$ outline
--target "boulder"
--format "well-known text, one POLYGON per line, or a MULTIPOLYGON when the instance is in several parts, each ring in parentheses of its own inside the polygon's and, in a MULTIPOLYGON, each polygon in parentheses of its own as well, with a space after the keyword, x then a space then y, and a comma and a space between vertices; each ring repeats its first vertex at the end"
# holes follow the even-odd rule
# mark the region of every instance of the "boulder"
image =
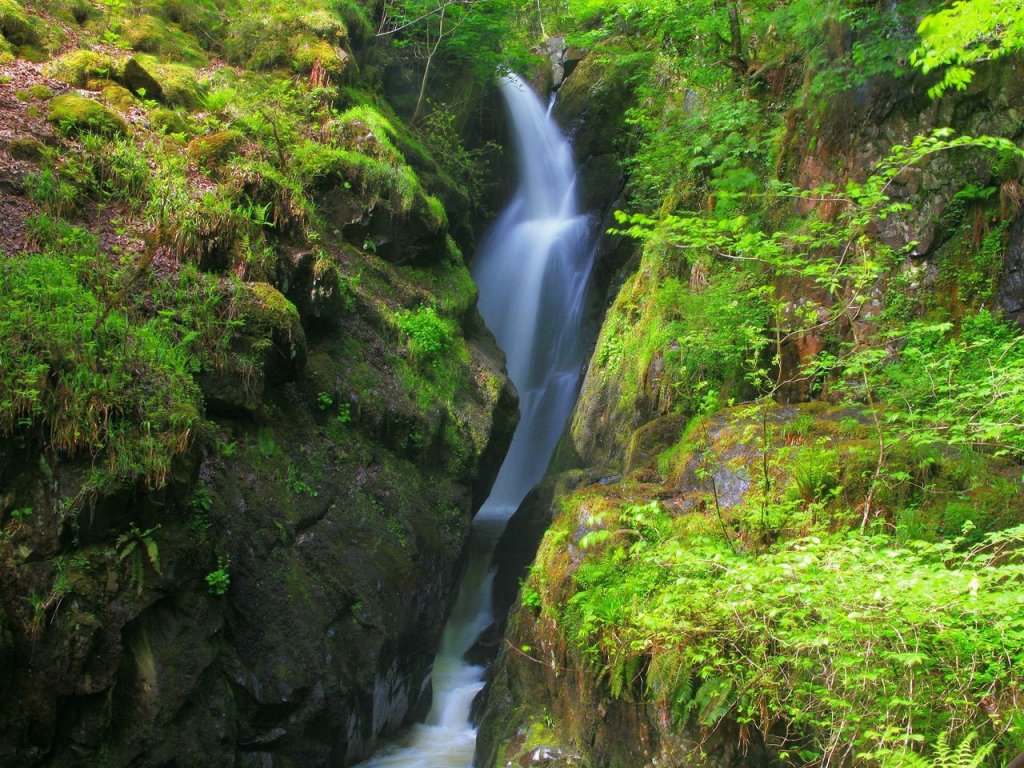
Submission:
POLYGON ((83 131, 90 131, 108 134, 127 134, 128 126, 118 114, 99 102, 73 93, 67 93, 52 99, 47 120, 65 133, 73 134, 83 131))

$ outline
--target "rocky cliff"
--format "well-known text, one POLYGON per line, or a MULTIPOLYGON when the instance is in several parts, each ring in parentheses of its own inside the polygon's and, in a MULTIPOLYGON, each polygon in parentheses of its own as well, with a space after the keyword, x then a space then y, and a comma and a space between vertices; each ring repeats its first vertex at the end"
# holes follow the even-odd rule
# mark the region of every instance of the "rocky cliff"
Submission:
MULTIPOLYGON (((515 427, 517 398, 498 351, 475 311, 475 292, 457 242, 470 245, 475 211, 458 168, 436 161, 433 148, 391 111, 418 66, 368 35, 368 6, 275 3, 256 12, 245 3, 116 5, 7 2, 0 6, 0 195, 3 327, 0 471, 0 685, 0 764, 7 766, 151 765, 340 766, 357 762, 429 704, 429 673, 472 515, 485 496, 515 427)), ((462 105, 468 112, 487 96, 487 85, 463 80, 462 105)))
MULTIPOLYGON (((809 328, 794 320, 803 305, 836 306, 812 281, 780 275, 771 283, 771 308, 761 320, 744 300, 740 266, 709 269, 701 249, 740 260, 743 249, 714 251, 714 238, 675 252, 671 233, 657 231, 640 245, 617 237, 609 240, 607 312, 572 423, 548 478, 512 518, 496 585, 498 601, 514 605, 481 711, 478 766, 750 766, 837 758, 837 742, 821 746, 814 738, 844 720, 836 709, 810 726, 787 720, 808 704, 796 691, 755 699, 750 675, 734 689, 728 665, 757 668, 763 646, 786 657, 769 627, 776 616, 792 622, 783 602, 765 610, 764 626, 738 638, 704 600, 733 600, 735 594, 714 592, 713 579, 680 594, 675 586, 718 558, 743 572, 812 531, 824 536, 870 523, 899 541, 957 535, 966 516, 985 530, 1000 530, 1023 520, 1017 463, 944 445, 916 447, 887 435, 863 390, 850 398, 802 371, 825 351, 835 354, 899 315, 906 322, 921 316, 968 323, 981 306, 1011 320, 1018 317, 1018 207, 968 203, 963 188, 1014 188, 1014 175, 976 154, 949 152, 903 169, 886 188, 906 208, 870 224, 869 236, 901 250, 894 271, 878 277, 840 318, 819 310, 809 328), (746 321, 779 340, 774 357, 754 350, 748 359, 776 383, 767 402, 730 356, 746 342, 728 335, 746 321), (709 539, 729 542, 724 551, 686 558, 686 548, 703 549, 709 539), (751 408, 719 410, 726 400, 755 403, 751 408), (706 638, 722 631, 722 649, 706 638), (529 551, 540 542, 531 568, 529 551)), ((927 79, 911 72, 875 76, 823 98, 813 96, 811 66, 765 54, 755 71, 756 88, 725 86, 731 98, 762 101, 766 123, 779 108, 770 172, 801 189, 840 189, 864 181, 892 150, 935 128, 1020 139, 1021 90, 1017 63, 982 70, 968 91, 929 100, 927 79)), ((637 94, 638 46, 612 36, 588 53, 561 84, 555 111, 575 138, 583 181, 600 196, 620 169, 638 165, 622 114, 639 124, 651 90, 637 94)), ((656 121, 685 121, 694 143, 710 147, 707 92, 698 87, 674 94, 667 64, 649 75, 667 105, 656 121)), ((665 194, 661 210, 714 216, 717 177, 700 170, 713 162, 694 150, 696 158, 665 194)), ((825 200, 772 201, 770 192, 746 207, 731 226, 791 227, 794 216, 827 221, 837 216, 825 200)), ((797 673, 766 663, 769 688, 797 673)), ((1014 696, 1006 688, 993 709, 1008 718, 1014 696)), ((648 180, 632 178, 626 188, 642 202, 648 180)), ((864 747, 858 759, 845 752, 842 765, 880 759, 864 747)), ((812 637, 835 633, 818 613, 812 637)), ((844 696, 814 674, 805 683, 844 696)), ((769 593, 767 574, 744 588, 769 593)), ((613 193, 604 200, 628 209, 631 198, 613 193)), ((744 147, 742 122, 725 140, 744 147)), ((829 55, 841 60, 844 44, 836 42, 829 55)), ((881 359, 896 361, 900 340, 881 359)), ((736 627, 748 618, 736 609, 736 627)))

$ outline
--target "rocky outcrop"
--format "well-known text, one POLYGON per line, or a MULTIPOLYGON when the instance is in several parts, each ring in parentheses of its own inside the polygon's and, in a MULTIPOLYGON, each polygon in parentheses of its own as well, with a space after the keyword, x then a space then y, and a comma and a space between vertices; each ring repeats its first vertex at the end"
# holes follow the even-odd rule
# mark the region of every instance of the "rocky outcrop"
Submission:
POLYGON ((587 661, 574 654, 549 619, 528 610, 515 611, 491 678, 487 706, 478 737, 476 764, 483 766, 547 766, 551 768, 633 768, 650 764, 675 768, 761 768, 769 763, 763 745, 756 743, 743 745, 735 726, 722 727, 710 734, 678 728, 654 705, 642 703, 634 696, 611 698, 606 684, 588 668, 587 661))
MULTIPOLYGON (((575 489, 586 486, 611 506, 634 501, 616 487, 620 481, 644 500, 655 498, 672 509, 691 510, 709 496, 726 515, 757 485, 757 458, 741 445, 719 446, 710 476, 693 456, 666 476, 660 462, 685 434, 693 412, 681 412, 663 376, 671 348, 656 351, 635 387, 618 379, 599 348, 591 359, 571 427, 558 452, 551 475, 526 500, 508 527, 515 544, 502 556, 496 585, 499 605, 514 605, 479 715, 481 719, 476 764, 484 767, 525 765, 574 766, 764 766, 774 758, 761 738, 727 718, 709 733, 644 700, 645 665, 633 669, 634 681, 619 692, 573 639, 577 627, 560 626, 554 615, 576 594, 575 573, 583 557, 579 543, 587 529, 582 517, 574 516, 575 489), (543 584, 544 599, 528 588, 519 604, 509 596, 525 573, 526 552, 540 537, 540 525, 554 521, 532 570, 533 585, 543 584)), ((892 148, 934 128, 952 126, 960 133, 1020 137, 1024 100, 1018 66, 1003 65, 983 70, 967 92, 932 102, 922 77, 872 77, 857 88, 816 102, 810 97, 788 114, 779 171, 802 188, 862 180, 892 148)), ((895 246, 917 241, 905 265, 908 300, 915 303, 924 289, 941 302, 958 288, 942 285, 942 269, 955 271, 970 248, 963 248, 965 223, 951 214, 950 201, 964 185, 1000 186, 992 164, 966 152, 946 152, 899 176, 889 189, 895 199, 912 204, 906 214, 885 219, 872 234, 895 246)), ((620 119, 632 96, 616 70, 615 57, 589 54, 562 83, 554 112, 572 134, 581 166, 580 186, 594 192, 589 204, 598 208, 625 207, 617 197, 624 181, 617 160, 626 150, 620 119)), ((968 302, 999 304, 1008 316, 1024 322, 1024 220, 1018 214, 1008 228, 1001 274, 990 297, 956 295, 949 300, 954 319, 968 302)), ((639 250, 610 239, 611 256, 598 261, 608 293, 595 297, 595 307, 606 308, 625 283, 623 303, 639 316, 657 284, 633 274, 639 250)), ((766 421, 784 433, 796 422, 831 422, 855 430, 867 420, 862 412, 823 409, 814 404, 777 408, 766 421)), ((785 379, 835 340, 810 333, 789 337, 779 353, 785 379)), ((884 286, 879 286, 856 317, 840 325, 839 334, 870 329, 883 309, 884 286)), ((780 280, 776 295, 786 301, 781 323, 814 295, 815 286, 780 280)), ((781 403, 805 403, 813 394, 806 379, 778 393, 781 403)), ((1004 210, 996 214, 989 208, 978 230, 985 232, 1010 223, 1004 210)), ((784 215, 809 214, 813 204, 802 200, 784 215)), ((718 440, 722 422, 711 421, 706 440, 718 440)), ((745 399, 742 381, 729 393, 745 399)), ((818 214, 827 220, 838 212, 821 209, 818 214)), ((627 328, 632 318, 626 313, 617 319, 627 328)), ((558 49, 546 51, 558 65, 558 49)))
POLYGON ((471 514, 488 489, 516 422, 516 398, 491 340, 479 334, 470 340, 471 366, 478 381, 455 399, 456 425, 444 414, 423 414, 402 398, 386 369, 373 370, 373 360, 351 356, 351 338, 379 344, 374 327, 349 313, 334 334, 319 333, 309 345, 309 365, 285 383, 270 383, 254 401, 257 412, 223 410, 169 485, 157 494, 140 489, 73 505, 88 464, 24 463, 20 446, 4 446, 2 487, 25 507, 5 525, 4 582, 0 592, 0 674, 10 694, 0 709, 0 759, 5 766, 120 765, 348 765, 368 755, 378 743, 429 705, 429 669, 445 616, 471 514), (375 405, 346 399, 354 391, 379 393, 375 405))
POLYGON ((1015 320, 1019 323, 1024 324, 1024 216, 1018 214, 1009 232, 1008 243, 1004 258, 1003 273, 999 281, 998 296, 999 301, 1007 316, 1015 320))

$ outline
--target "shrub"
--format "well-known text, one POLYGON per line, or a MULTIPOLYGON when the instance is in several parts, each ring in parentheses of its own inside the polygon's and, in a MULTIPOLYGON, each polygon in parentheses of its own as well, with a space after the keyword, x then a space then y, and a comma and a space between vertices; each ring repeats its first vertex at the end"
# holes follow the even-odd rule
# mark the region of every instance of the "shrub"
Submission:
MULTIPOLYGON (((570 643, 608 676, 613 696, 625 695, 639 678, 637 664, 647 664, 645 695, 679 723, 690 721, 713 729, 726 716, 763 733, 787 733, 783 748, 802 762, 828 762, 830 757, 853 750, 869 765, 889 751, 932 745, 942 733, 981 730, 1002 742, 1008 759, 1022 747, 1021 718, 1014 708, 1023 674, 1016 661, 1024 651, 1024 619, 1018 607, 1024 578, 1021 566, 1024 526, 988 535, 977 547, 958 549, 961 541, 895 543, 887 536, 863 537, 850 532, 785 542, 759 554, 737 552, 720 540, 684 536, 685 520, 674 520, 656 504, 625 508, 603 521, 612 533, 603 545, 586 550, 575 578, 577 592, 564 605, 542 600, 544 610, 554 611, 570 643)), ((542 585, 532 578, 529 586, 543 594, 542 585)))
POLYGON ((433 360, 450 347, 454 339, 455 331, 454 324, 449 320, 439 317, 433 307, 423 307, 413 311, 403 311, 396 315, 397 325, 406 339, 409 350, 415 358, 423 360, 433 360))

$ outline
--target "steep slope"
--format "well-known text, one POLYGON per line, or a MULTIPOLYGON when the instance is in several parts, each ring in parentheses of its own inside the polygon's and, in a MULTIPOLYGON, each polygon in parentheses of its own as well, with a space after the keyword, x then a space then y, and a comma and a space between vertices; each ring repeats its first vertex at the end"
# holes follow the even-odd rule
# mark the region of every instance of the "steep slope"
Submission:
MULTIPOLYGON (((7 765, 348 765, 429 704, 426 682, 473 511, 485 496, 516 423, 516 399, 497 349, 475 312, 475 291, 455 237, 468 245, 472 216, 461 139, 444 126, 413 132, 389 107, 379 78, 410 66, 399 53, 369 37, 369 7, 354 3, 82 3, 0 2, 0 250, 0 563, 0 682, 0 764, 7 765)), ((464 110, 486 96, 486 85, 463 81, 464 110)))
POLYGON ((510 523, 521 544, 549 526, 528 575, 510 557, 499 590, 525 575, 482 710, 477 764, 570 766, 883 765, 946 765, 954 744, 983 764, 1004 765, 1024 748, 1020 706, 1022 642, 1020 396, 1024 379, 1017 281, 1022 96, 1016 59, 981 66, 968 89, 928 96, 940 74, 923 75, 908 65, 926 5, 826 4, 809 0, 765 8, 736 4, 650 4, 643 15, 624 2, 577 4, 591 50, 560 88, 561 112, 585 162, 614 153, 629 178, 617 223, 621 239, 608 245, 612 277, 607 312, 571 428, 552 473, 510 523), (626 111, 616 131, 602 121, 607 109, 626 111))

